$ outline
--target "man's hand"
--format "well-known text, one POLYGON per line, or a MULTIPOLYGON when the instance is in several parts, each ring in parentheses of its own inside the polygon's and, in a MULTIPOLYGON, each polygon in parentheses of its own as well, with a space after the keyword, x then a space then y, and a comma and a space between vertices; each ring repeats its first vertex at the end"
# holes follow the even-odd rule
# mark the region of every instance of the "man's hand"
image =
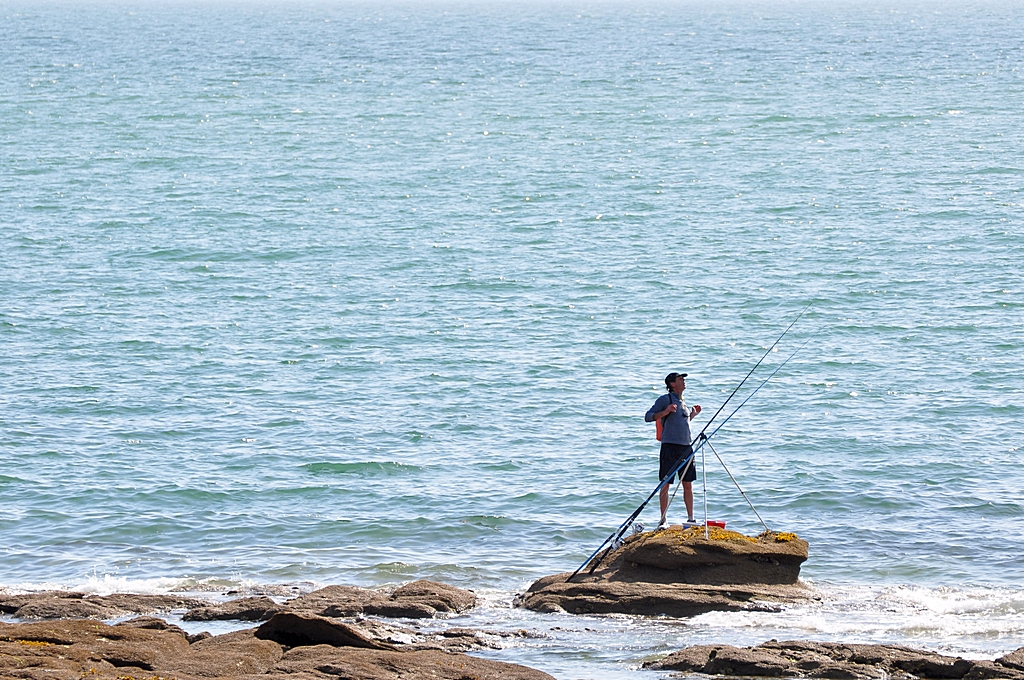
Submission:
POLYGON ((691 420, 699 414, 702 410, 700 404, 694 404, 691 411, 690 417, 689 419, 691 420))

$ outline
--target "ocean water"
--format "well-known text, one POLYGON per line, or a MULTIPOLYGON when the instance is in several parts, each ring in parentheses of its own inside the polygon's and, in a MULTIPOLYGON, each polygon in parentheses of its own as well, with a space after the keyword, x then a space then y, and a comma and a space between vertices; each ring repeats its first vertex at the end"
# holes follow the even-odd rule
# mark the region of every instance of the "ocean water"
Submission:
MULTIPOLYGON (((273 584, 379 586, 428 577, 478 591, 484 604, 471 614, 435 624, 533 631, 488 657, 531 665, 561 678, 633 678, 641 661, 698 642, 753 644, 772 638, 897 642, 982 659, 1024 646, 1024 513, 1021 466, 1024 411, 1024 9, 1012 2, 479 2, 16 2, 0 7, 0 589, 77 588, 94 592, 253 589, 273 584), (765 522, 811 542, 802 576, 821 599, 774 614, 710 614, 692 620, 541 615, 512 608, 512 597, 539 576, 575 569, 647 496, 657 483, 657 442, 643 418, 670 370, 689 372, 686 401, 703 405, 702 427, 798 313, 804 314, 718 417, 714 428, 787 358, 793 356, 711 440, 765 522)), ((748 534, 763 528, 710 451, 706 463, 709 516, 748 534)))

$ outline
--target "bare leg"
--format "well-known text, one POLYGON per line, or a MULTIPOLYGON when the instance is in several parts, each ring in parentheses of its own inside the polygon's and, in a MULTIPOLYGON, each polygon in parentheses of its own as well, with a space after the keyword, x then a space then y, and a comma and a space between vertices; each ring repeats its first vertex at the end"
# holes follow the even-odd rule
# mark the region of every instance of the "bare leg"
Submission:
POLYGON ((669 501, 669 493, 668 488, 671 484, 667 484, 661 488, 659 497, 661 514, 661 518, 664 520, 666 518, 669 501))
POLYGON ((691 482, 682 482, 684 494, 684 500, 687 512, 687 518, 689 519, 694 518, 694 496, 691 482))

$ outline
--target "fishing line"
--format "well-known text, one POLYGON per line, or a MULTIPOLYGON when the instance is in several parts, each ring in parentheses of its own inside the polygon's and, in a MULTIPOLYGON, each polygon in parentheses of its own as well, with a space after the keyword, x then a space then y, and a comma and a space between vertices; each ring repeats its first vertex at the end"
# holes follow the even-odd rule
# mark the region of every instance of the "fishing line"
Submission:
MULTIPOLYGON (((729 470, 724 461, 710 442, 709 440, 707 443, 725 470, 732 480, 736 487, 764 527, 766 531, 770 532, 771 531, 745 493, 740 486, 735 478, 729 470)), ((705 532, 707 535, 707 520, 705 520, 705 532)))
POLYGON ((702 464, 702 470, 703 490, 702 490, 704 510, 704 517, 705 539, 709 541, 708 516, 707 478, 706 473, 706 456, 703 448, 701 448, 702 464))
POLYGON ((734 415, 773 377, 805 346, 820 332, 820 329, 813 334, 788 357, 763 381, 756 387, 716 429, 709 435, 705 436, 703 429, 697 438, 706 440, 715 435, 734 415))
MULTIPOLYGON (((660 481, 654 490, 640 506, 607 538, 601 544, 566 580, 569 581, 597 556, 606 545, 619 541, 627 529, 635 520, 651 500, 672 478, 671 474, 660 481)), ((708 428, 742 386, 789 331, 814 303, 809 303, 789 325, 763 355, 704 426, 698 436, 706 439, 705 433, 708 428)), ((612 548, 608 548, 590 568, 589 573, 593 572, 612 548)), ((683 466, 692 464, 694 454, 692 451, 690 455, 685 461, 681 461, 676 470, 683 466)), ((712 434, 718 431, 719 427, 712 434)))
MULTIPOLYGON (((758 510, 740 487, 739 483, 729 470, 724 461, 712 445, 711 439, 719 430, 723 428, 738 411, 743 408, 744 403, 750 401, 752 397, 774 377, 776 373, 782 370, 782 367, 789 363, 792 358, 812 340, 822 330, 819 329, 791 354, 787 356, 783 362, 766 378, 749 394, 742 401, 738 407, 715 429, 715 431, 708 435, 702 432, 697 435, 699 441, 696 446, 700 451, 700 456, 706 455, 703 451, 703 445, 707 443, 729 477, 736 486, 736 489, 746 502, 758 517, 758 519, 765 528, 766 532, 771 532, 758 510)), ((705 480, 705 538, 708 538, 708 479, 706 475, 705 480)))

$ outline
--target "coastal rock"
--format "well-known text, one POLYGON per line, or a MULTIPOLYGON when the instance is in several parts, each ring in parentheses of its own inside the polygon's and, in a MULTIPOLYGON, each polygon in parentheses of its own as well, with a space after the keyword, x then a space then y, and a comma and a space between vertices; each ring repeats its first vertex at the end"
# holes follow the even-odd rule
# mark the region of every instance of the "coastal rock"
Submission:
POLYGON ((264 621, 279 613, 290 612, 330 617, 349 617, 368 615, 396 618, 432 618, 438 615, 461 613, 475 606, 477 597, 470 591, 441 583, 424 580, 419 580, 389 591, 338 585, 329 586, 279 604, 266 596, 247 597, 216 604, 201 601, 182 617, 188 621, 233 620, 264 621))
POLYGON ((190 644, 212 636, 207 632, 203 632, 196 634, 190 634, 178 626, 170 623, 159 617, 142 616, 114 624, 117 626, 168 631, 176 633, 185 638, 190 644))
POLYGON ((627 541, 618 552, 609 556, 619 579, 655 583, 679 583, 713 585, 756 583, 774 585, 797 584, 801 565, 808 557, 808 544, 791 533, 766 533, 756 538, 717 528, 709 530, 709 538, 705 540, 703 528, 686 528, 675 526, 662 531, 642 533, 627 541))
POLYGON ((280 612, 259 628, 199 639, 191 645, 176 627, 162 628, 150 620, 140 619, 117 626, 86 620, 8 624, 0 622, 0 677, 76 680, 85 676, 107 680, 134 677, 172 677, 182 680, 205 678, 290 678, 308 680, 344 677, 365 680, 393 680, 416 677, 462 680, 468 678, 526 680, 552 680, 550 675, 525 667, 431 649, 416 649, 374 641, 348 625, 307 615, 280 612))
POLYGON ((294 599, 285 603, 291 611, 306 612, 329 617, 348 617, 363 614, 399 618, 432 618, 438 614, 461 613, 475 606, 477 597, 470 591, 445 584, 424 580, 418 580, 389 592, 345 586, 329 586, 294 599))
POLYGON ((150 672, 164 666, 161 660, 182 658, 188 654, 189 644, 185 638, 174 632, 111 626, 99 622, 83 620, 13 624, 0 624, 0 676, 9 677, 16 670, 32 668, 48 673, 47 677, 55 677, 52 672, 71 669, 86 672, 93 668, 125 674, 150 672))
POLYGON ((965 680, 1021 680, 1024 676, 1024 670, 1004 665, 998 660, 994 661, 975 661, 973 666, 969 672, 964 676, 965 680))
POLYGON ((402 626, 376 619, 358 617, 347 624, 367 638, 406 650, 437 650, 449 652, 465 652, 483 649, 499 649, 503 647, 501 639, 526 637, 531 634, 524 630, 511 632, 507 631, 482 630, 456 627, 434 630, 402 626))
POLYGON ((380 642, 364 635, 353 627, 341 622, 318 616, 287 612, 276 614, 267 622, 254 631, 257 638, 274 641, 287 647, 326 645, 337 647, 349 647, 393 650, 393 645, 380 642))
POLYGON ((403 652, 362 649, 341 649, 323 645, 297 648, 287 652, 272 672, 289 674, 308 673, 310 677, 330 677, 366 680, 397 680, 407 678, 427 678, 442 680, 554 680, 548 674, 523 666, 481 659, 465 655, 429 650, 403 652))
POLYGON ((1004 666, 1020 670, 1024 670, 1024 646, 996 660, 1000 664, 1004 666))
POLYGON ((182 618, 187 621, 237 620, 248 621, 266 621, 279 612, 291 611, 333 617, 347 617, 370 615, 397 618, 432 618, 440 615, 461 613, 475 606, 477 598, 473 592, 438 582, 419 580, 391 590, 377 590, 346 586, 329 586, 280 604, 265 596, 244 597, 221 603, 166 595, 144 595, 118 594, 99 596, 77 592, 51 591, 29 594, 0 596, 0 613, 10 614, 19 619, 85 619, 108 620, 134 614, 153 614, 188 609, 182 618))
POLYGON ((91 595, 79 592, 47 591, 38 593, 0 596, 0 613, 10 614, 20 619, 91 619, 106 620, 133 614, 154 614, 195 607, 206 603, 200 600, 167 595, 114 594, 105 596, 91 595))
POLYGON ((191 609, 183 615, 182 619, 188 621, 233 620, 254 621, 261 621, 270 619, 273 615, 287 608, 278 604, 268 597, 258 596, 235 599, 221 604, 201 606, 191 609))
POLYGON ((751 648, 741 648, 725 645, 703 645, 690 647, 673 653, 660 660, 646 663, 642 667, 653 670, 735 677, 807 677, 840 680, 883 680, 887 678, 910 680, 917 678, 956 680, 980 680, 990 678, 1005 678, 1009 680, 1024 680, 1024 672, 996 661, 971 661, 895 645, 851 644, 804 641, 778 642, 773 640, 751 648))
POLYGON ((755 538, 717 528, 710 529, 706 539, 704 529, 673 526, 663 531, 644 533, 630 537, 616 550, 610 552, 592 574, 586 568, 570 580, 570 572, 538 579, 517 601, 518 605, 540 612, 611 613, 689 617, 712 611, 776 611, 782 603, 805 599, 814 595, 798 581, 800 565, 807 559, 807 543, 790 533, 767 532, 755 538))
POLYGON ((257 638, 253 629, 249 629, 211 637, 194 643, 185 657, 174 661, 173 672, 200 677, 225 677, 245 675, 258 675, 267 673, 279 662, 283 654, 282 646, 275 642, 257 638))

